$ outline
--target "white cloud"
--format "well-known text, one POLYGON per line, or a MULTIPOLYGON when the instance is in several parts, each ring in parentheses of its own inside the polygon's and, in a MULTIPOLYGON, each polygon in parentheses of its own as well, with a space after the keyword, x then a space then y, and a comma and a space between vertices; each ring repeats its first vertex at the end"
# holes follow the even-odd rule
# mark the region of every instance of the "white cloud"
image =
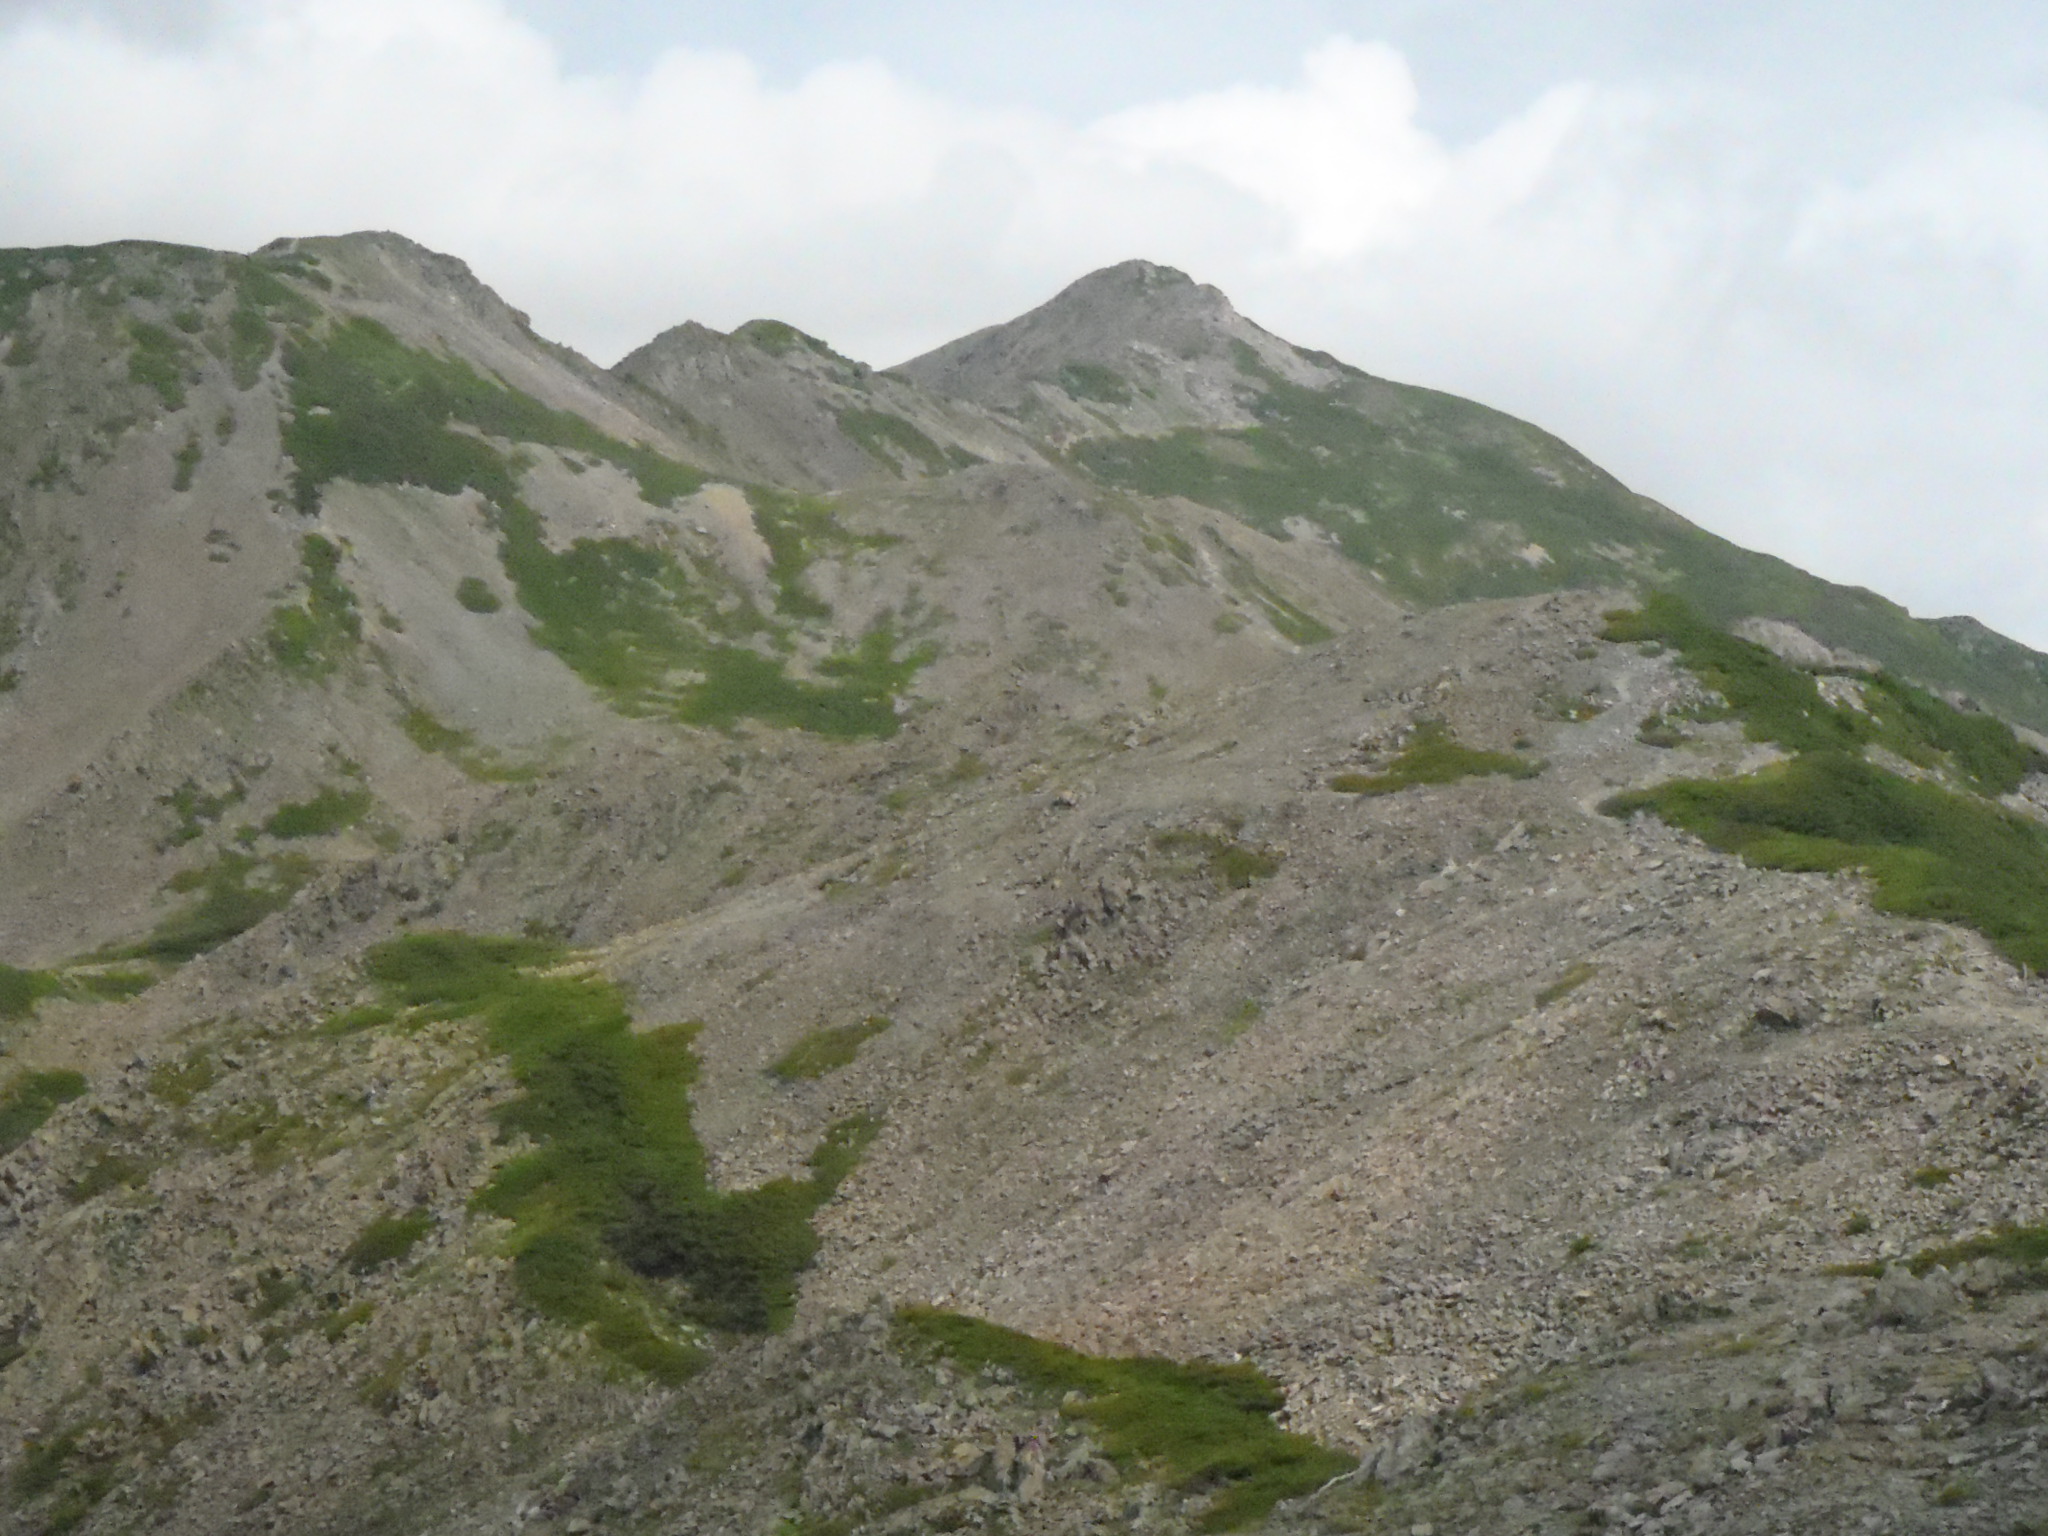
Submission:
MULTIPOLYGON (((1420 127, 1416 82, 1393 49, 1340 37, 1309 52, 1297 80, 1136 104, 1089 124, 993 108, 915 88, 876 61, 845 61, 773 87, 739 54, 671 49, 629 76, 568 74, 550 40, 489 0, 219 0, 212 24, 171 37, 0 0, 0 241, 25 245, 145 236, 247 248, 278 234, 389 226, 466 257, 545 331, 608 358, 683 317, 724 325, 774 312, 884 363, 1029 305, 1088 267, 1135 254, 1172 262, 1225 287, 1255 319, 1377 371, 1474 394, 1558 430, 1636 484, 1723 532, 1933 610, 1965 609, 2048 646, 2048 438, 2034 419, 2048 381, 2048 122, 2015 105, 1960 118, 1857 182, 1810 183, 1771 123, 1742 100, 1562 82, 1471 144, 1449 144, 1420 127)), ((105 15, 173 13, 143 0, 110 0, 105 15)))

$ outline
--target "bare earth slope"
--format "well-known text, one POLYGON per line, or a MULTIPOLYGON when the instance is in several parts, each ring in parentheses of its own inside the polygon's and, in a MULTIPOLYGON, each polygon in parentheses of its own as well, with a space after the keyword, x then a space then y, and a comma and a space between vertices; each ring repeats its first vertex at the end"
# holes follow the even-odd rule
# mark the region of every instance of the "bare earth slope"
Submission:
POLYGON ((1954 620, 1937 626, 1712 540, 1530 427, 1293 349, 1170 269, 1134 262, 1084 279, 1039 312, 880 375, 785 327, 671 331, 609 373, 543 341, 460 265, 388 234, 282 242, 250 258, 148 246, 0 254, 0 1468, 0 1532, 1394 1531, 2048 1530, 2044 1052, 2045 765, 2001 723, 1836 652, 2047 721, 2034 654, 1954 620), (1816 676, 1714 627, 1744 617, 1816 676))

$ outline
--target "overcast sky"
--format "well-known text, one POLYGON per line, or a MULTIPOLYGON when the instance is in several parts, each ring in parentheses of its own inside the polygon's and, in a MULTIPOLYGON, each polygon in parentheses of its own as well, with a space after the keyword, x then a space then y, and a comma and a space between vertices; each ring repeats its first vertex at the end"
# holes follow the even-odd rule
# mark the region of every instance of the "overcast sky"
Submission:
POLYGON ((274 236, 389 227, 464 257, 545 332, 607 362, 671 323, 781 317, 881 365, 1023 310, 1088 268, 1142 254, 1221 285, 1254 320, 1376 372, 1477 397, 1554 429, 1634 485, 1716 531, 1933 613, 1965 611, 2048 649, 2048 7, 2029 3, 1697 0, 1190 0, 733 4, 635 0, 0 0, 0 246, 150 237, 247 250, 274 236))

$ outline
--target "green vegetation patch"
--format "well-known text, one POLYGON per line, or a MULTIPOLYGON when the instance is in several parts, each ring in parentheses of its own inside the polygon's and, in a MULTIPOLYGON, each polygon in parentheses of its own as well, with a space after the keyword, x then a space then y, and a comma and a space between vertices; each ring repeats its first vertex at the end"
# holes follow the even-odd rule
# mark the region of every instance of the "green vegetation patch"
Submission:
POLYGON ((1076 399, 1119 406, 1131 403, 1134 393, 1128 381, 1114 370, 1105 366, 1081 362, 1072 362, 1063 366, 1056 377, 1059 387, 1076 399))
POLYGON ((1533 778, 1541 772, 1543 764, 1513 755, 1472 748, 1457 742, 1443 722, 1431 720, 1419 721, 1400 754, 1386 770, 1378 774, 1344 773, 1333 778, 1329 787, 1340 793, 1383 796, 1415 786, 1444 784, 1471 777, 1501 775, 1518 779, 1533 778))
POLYGON ((57 997, 78 1001, 124 1001, 148 989, 157 979, 149 972, 75 966, 61 970, 23 970, 0 963, 0 1020, 16 1020, 30 1017, 44 998, 57 997))
MULTIPOLYGON (((515 468, 485 437, 571 450, 610 461, 636 478, 646 501, 662 507, 702 486, 702 473, 644 448, 623 444, 570 413, 553 410, 454 361, 408 348, 375 322, 355 319, 286 353, 295 415, 286 433, 300 509, 311 512, 330 480, 417 485, 449 494, 472 488, 490 501, 501 535, 501 558, 521 604, 535 620, 534 641, 556 654, 623 713, 666 715, 687 723, 727 726, 743 717, 845 737, 894 735, 893 696, 931 653, 897 658, 894 632, 885 624, 818 668, 824 682, 789 677, 786 659, 739 643, 774 630, 743 596, 690 572, 667 550, 623 539, 579 540, 565 553, 548 547, 539 516, 518 500, 515 468)), ((820 526, 814 514, 778 503, 763 531, 776 549, 778 591, 810 617, 822 606, 801 587, 802 568, 820 526)), ((275 648, 325 656, 297 619, 275 648)))
POLYGON ((286 840, 334 835, 360 823, 373 807, 374 800, 370 790, 324 787, 309 800, 284 804, 263 823, 262 830, 273 837, 286 840))
POLYGON ((68 1070, 17 1073, 0 1092, 0 1157, 12 1151, 37 1131, 62 1104, 82 1096, 88 1089, 83 1074, 68 1070))
POLYGON ((856 1024, 817 1029, 807 1034, 769 1068, 771 1074, 787 1082, 820 1078, 853 1062, 866 1042, 891 1027, 892 1021, 885 1016, 873 1015, 856 1024))
POLYGON ((172 893, 194 895, 196 899, 160 922, 148 938, 117 952, 118 958, 183 962, 214 948, 257 925, 269 915, 282 909, 314 873, 312 863, 296 853, 263 860, 242 852, 224 852, 211 864, 175 875, 167 886, 172 893))
POLYGON ((1279 1388, 1250 1364, 1181 1363, 1153 1357, 1093 1357, 980 1320, 932 1308, 910 1307, 897 1312, 895 1330, 898 1347, 941 1352, 969 1369, 1006 1371, 1029 1388, 1048 1395, 1080 1394, 1061 1408, 1065 1415, 1090 1422, 1110 1457, 1187 1495, 1209 1498, 1199 1529, 1224 1532, 1256 1523, 1280 1500, 1306 1495, 1356 1465, 1352 1459, 1279 1427, 1272 1416, 1286 1405, 1279 1388))
POLYGON ((1759 866, 1809 871, 1864 870, 1879 910, 1970 926, 1985 935, 2008 959, 2032 969, 2048 967, 2048 830, 1985 797, 2008 793, 2044 761, 1994 717, 1961 711, 1886 674, 1858 680, 1865 709, 1827 701, 1812 676, 1789 666, 1764 648, 1717 632, 1675 598, 1660 595, 1638 612, 1610 615, 1609 638, 1665 642, 1740 715, 1751 738, 1776 742, 1797 756, 1737 780, 1677 780, 1610 799, 1602 808, 1617 817, 1645 810, 1759 866), (1865 760, 1873 745, 1951 777, 1965 792, 1903 778, 1865 760))
POLYGON ((668 553, 622 540, 582 540, 560 555, 546 547, 536 514, 516 504, 502 512, 503 560, 523 606, 538 622, 532 635, 626 714, 664 714, 685 723, 729 728, 743 718, 844 738, 893 736, 899 727, 893 699, 934 653, 924 646, 901 655, 894 627, 885 619, 853 646, 818 662, 820 682, 790 677, 784 658, 711 638, 765 627, 751 606, 719 610, 668 553))
POLYGON ((1597 976, 1600 968, 1595 962, 1581 961, 1570 965, 1556 981, 1539 990, 1535 999, 1537 1007, 1547 1007, 1567 996, 1597 976))
POLYGON ((0 963, 0 1020, 19 1020, 32 1015, 38 1002, 45 997, 57 994, 62 988, 61 978, 52 972, 20 969, 0 963))
POLYGON ((1882 911, 1967 925, 1984 934, 2009 960, 2034 969, 2048 968, 2048 829, 1984 800, 1897 777, 1849 753, 1810 752, 1737 780, 1679 780, 1611 798, 1601 809, 1620 817, 1646 810, 1755 865, 1820 872, 1860 867, 1871 878, 1873 904, 1882 911))
POLYGON ((829 617, 831 609, 807 586, 804 573, 821 553, 885 548, 899 542, 893 535, 855 534, 836 521, 830 504, 825 500, 756 486, 748 488, 747 494, 756 529, 770 549, 771 559, 768 575, 777 588, 776 610, 800 619, 829 617))
POLYGON ((386 1265, 402 1261, 417 1243, 433 1229, 435 1219, 428 1210, 416 1209, 400 1215, 381 1216, 372 1221, 344 1251, 343 1260, 354 1273, 367 1274, 386 1265))
POLYGON ((1791 752, 1858 752, 1877 745, 1921 767, 1945 770, 1977 794, 2000 795, 2015 791, 2029 773, 2048 768, 2048 759, 2016 738, 2011 729, 1992 715, 1961 711, 1922 689, 1886 673, 1853 678, 1864 708, 1828 702, 1813 674, 1789 665, 1766 648, 1717 629, 1677 596, 1659 592, 1638 609, 1608 615, 1607 639, 1624 642, 1657 641, 1676 649, 1683 665, 1727 701, 1729 712, 1740 717, 1750 739, 1774 742, 1791 752))
POLYGON ((1243 889, 1278 872, 1281 856, 1271 850, 1240 842, 1231 836, 1197 829, 1173 829, 1153 835, 1153 846, 1166 853, 1193 853, 1199 857, 1206 871, 1220 889, 1243 889))
POLYGON ((361 639, 362 627, 355 596, 338 575, 342 552, 338 546, 318 534, 306 534, 301 541, 302 564, 307 591, 303 602, 273 609, 267 633, 268 645, 285 671, 308 679, 332 674, 361 639))
POLYGON ((702 486, 703 474, 644 447, 622 443, 570 412, 558 411, 477 372, 466 363, 409 348, 378 322, 360 317, 335 326, 324 339, 299 341, 285 352, 294 414, 285 431, 285 448, 295 461, 295 498, 302 512, 316 511, 322 487, 341 477, 364 485, 411 484, 450 494, 472 487, 502 506, 516 498, 514 474, 502 455, 462 425, 489 436, 581 452, 607 460, 635 478, 646 501, 662 507, 702 486))
POLYGON ((182 493, 191 489, 196 471, 204 456, 204 449, 199 437, 194 433, 174 456, 173 491, 182 493))
POLYGON ((928 474, 937 475, 979 461, 959 450, 950 451, 943 449, 912 422, 892 413, 867 409, 845 409, 836 418, 840 431, 882 465, 899 474, 903 458, 921 465, 928 474))
POLYGON ((153 389, 168 410, 182 409, 186 399, 186 344, 172 332, 150 323, 137 320, 129 324, 129 335, 132 346, 129 358, 129 377, 131 382, 153 389))
POLYGON ((878 1126, 864 1117, 835 1124, 809 1159, 810 1175, 732 1193, 712 1188, 687 1097, 698 1070, 691 1024, 635 1033, 619 989, 597 976, 563 969, 568 951, 546 940, 413 934, 371 950, 367 968, 389 1002, 419 1018, 482 1017, 491 1048, 506 1055, 524 1093, 497 1113, 503 1126, 532 1143, 477 1196, 478 1207, 514 1222, 515 1281, 526 1300, 547 1317, 590 1330, 600 1347, 662 1380, 681 1379, 699 1362, 687 1335, 693 1325, 744 1333, 779 1329, 793 1314, 798 1278, 818 1247, 809 1219, 853 1169, 878 1126))
POLYGON ((474 575, 464 577, 458 582, 455 595, 460 605, 469 612, 480 614, 495 613, 503 607, 502 599, 485 579, 474 575))
POLYGON ((247 788, 237 780, 217 793, 207 791, 189 777, 170 791, 158 797, 157 802, 170 808, 178 816, 177 824, 165 841, 164 847, 174 847, 196 840, 229 809, 246 798, 247 788))
POLYGON ((525 782, 537 777, 537 770, 529 766, 505 763, 495 751, 478 743, 473 731, 447 726, 424 708, 411 707, 400 723, 405 734, 421 751, 449 759, 468 777, 479 782, 525 782))
POLYGON ((1908 1261, 1912 1273, 1923 1274, 1937 1266, 1955 1269, 1961 1265, 1988 1259, 2012 1266, 2014 1272, 2007 1282, 2008 1289, 2048 1289, 2048 1224, 2034 1225, 2004 1225, 1986 1233, 1957 1243, 1922 1250, 1908 1261))

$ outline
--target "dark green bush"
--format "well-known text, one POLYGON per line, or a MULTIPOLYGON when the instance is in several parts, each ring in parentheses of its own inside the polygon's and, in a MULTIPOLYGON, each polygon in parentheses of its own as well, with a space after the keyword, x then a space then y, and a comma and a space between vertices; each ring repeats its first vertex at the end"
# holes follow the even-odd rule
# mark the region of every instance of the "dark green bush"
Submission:
POLYGON ((487 614, 499 611, 502 607, 502 600, 488 582, 478 576, 466 576, 459 581, 456 590, 456 597, 461 606, 472 613, 487 614))
POLYGON ((416 1209, 397 1216, 381 1216, 372 1221, 344 1252, 343 1260, 354 1273, 367 1274, 385 1265, 403 1260, 411 1250, 434 1226, 433 1214, 423 1209, 416 1209))
POLYGON ((301 539, 302 565, 308 593, 302 604, 273 609, 267 636, 271 650, 287 671, 307 678, 332 674, 361 638, 361 620, 354 595, 338 575, 342 550, 319 534, 307 534, 301 539))
POLYGON ((285 840, 332 835, 356 825, 368 814, 374 803, 372 794, 366 789, 345 790, 327 786, 309 800, 284 804, 263 823, 262 831, 274 837, 285 840))

